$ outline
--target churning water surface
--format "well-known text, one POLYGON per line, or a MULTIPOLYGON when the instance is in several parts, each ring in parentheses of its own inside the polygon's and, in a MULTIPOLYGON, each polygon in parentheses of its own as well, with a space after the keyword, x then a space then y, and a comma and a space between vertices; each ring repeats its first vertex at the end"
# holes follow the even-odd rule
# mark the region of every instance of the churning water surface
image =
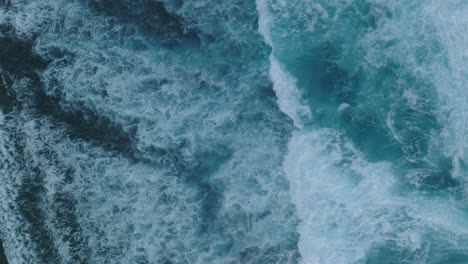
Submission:
POLYGON ((432 263, 443 264, 468 263, 468 129, 468 2, 463 0, 111 0, 0 0, 0 246, 0 262, 17 263, 229 264, 240 263, 367 264, 432 263))

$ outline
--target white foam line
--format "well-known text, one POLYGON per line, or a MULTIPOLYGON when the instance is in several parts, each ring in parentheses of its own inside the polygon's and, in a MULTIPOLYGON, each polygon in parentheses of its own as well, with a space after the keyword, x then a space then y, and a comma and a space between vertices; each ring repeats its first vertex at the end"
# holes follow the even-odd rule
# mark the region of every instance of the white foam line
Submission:
POLYGON ((303 129, 302 118, 311 118, 312 115, 310 109, 302 102, 300 93, 296 84, 296 79, 287 72, 287 71, 277 59, 274 54, 274 47, 270 32, 270 26, 272 22, 272 18, 268 10, 267 1, 263 0, 256 0, 256 6, 259 18, 258 26, 258 30, 263 37, 265 41, 272 49, 272 51, 269 57, 270 63, 270 68, 269 72, 270 78, 273 83, 273 88, 277 97, 277 102, 280 110, 292 119, 296 128, 303 129))

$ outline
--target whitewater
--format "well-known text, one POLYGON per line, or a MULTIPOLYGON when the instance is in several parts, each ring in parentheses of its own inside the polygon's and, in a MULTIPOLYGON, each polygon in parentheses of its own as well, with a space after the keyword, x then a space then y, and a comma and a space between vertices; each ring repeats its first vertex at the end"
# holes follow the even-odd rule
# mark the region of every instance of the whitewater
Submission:
POLYGON ((457 264, 468 263, 468 127, 468 2, 460 0, 335 0, 0 0, 0 263, 36 263, 235 264, 288 263, 315 264, 394 264, 406 263, 457 264))

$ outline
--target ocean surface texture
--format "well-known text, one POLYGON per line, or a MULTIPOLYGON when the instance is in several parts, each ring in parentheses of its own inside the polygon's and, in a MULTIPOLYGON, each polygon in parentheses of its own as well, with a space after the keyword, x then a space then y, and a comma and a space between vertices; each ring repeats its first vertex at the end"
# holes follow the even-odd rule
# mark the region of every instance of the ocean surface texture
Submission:
POLYGON ((468 0, 0 0, 0 263, 19 264, 284 264, 468 264, 468 0))

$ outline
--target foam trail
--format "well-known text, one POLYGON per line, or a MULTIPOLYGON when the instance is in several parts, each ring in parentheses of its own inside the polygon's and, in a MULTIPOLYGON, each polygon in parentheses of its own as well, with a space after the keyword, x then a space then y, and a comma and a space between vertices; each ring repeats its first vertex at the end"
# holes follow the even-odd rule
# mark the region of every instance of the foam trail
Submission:
POLYGON ((287 71, 276 58, 274 44, 271 38, 269 26, 271 23, 271 14, 269 14, 267 2, 266 0, 256 0, 256 6, 259 18, 259 32, 263 35, 265 42, 273 49, 269 57, 270 64, 270 68, 269 72, 277 98, 278 105, 281 111, 287 115, 292 119, 295 126, 300 129, 303 128, 303 120, 311 119, 311 111, 302 101, 301 96, 297 88, 295 79, 287 71))

